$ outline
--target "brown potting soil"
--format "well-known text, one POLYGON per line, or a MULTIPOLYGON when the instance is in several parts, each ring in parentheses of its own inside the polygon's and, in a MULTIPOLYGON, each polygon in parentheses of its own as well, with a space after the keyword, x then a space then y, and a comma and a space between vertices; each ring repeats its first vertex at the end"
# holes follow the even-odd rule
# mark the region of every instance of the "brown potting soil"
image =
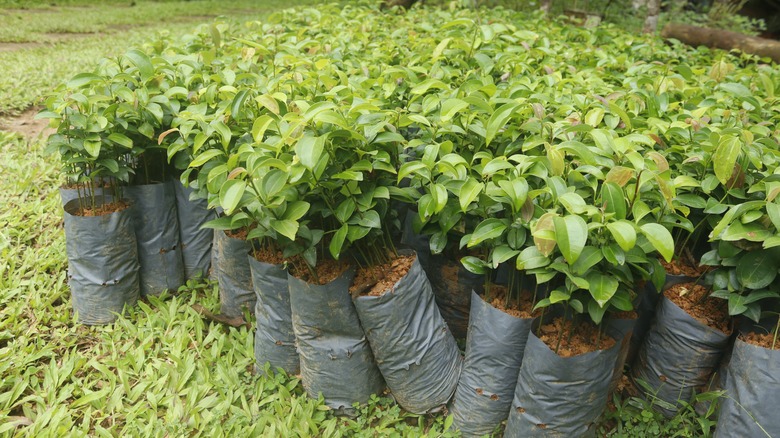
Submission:
POLYGON ((95 208, 83 208, 74 212, 74 215, 78 216, 89 217, 101 216, 124 210, 129 207, 129 203, 122 200, 115 202, 101 205, 95 208))
POLYGON ((665 296, 691 316, 700 322, 721 331, 726 334, 732 333, 731 332, 727 301, 721 299, 709 297, 709 291, 705 286, 693 283, 682 283, 670 287, 664 293, 665 296))
POLYGON ((507 298, 508 288, 501 285, 489 285, 489 293, 486 293, 486 297, 489 294, 489 304, 495 308, 514 317, 526 319, 538 316, 541 312, 533 312, 534 304, 532 294, 526 291, 521 291, 519 298, 513 295, 507 305, 507 298))
POLYGON ((638 318, 638 314, 634 311, 633 310, 631 311, 625 311, 615 312, 611 313, 610 317, 613 319, 629 320, 636 319, 638 318))
POLYGON ((740 335, 740 339, 745 342, 753 345, 768 349, 780 350, 780 336, 775 343, 775 337, 773 333, 762 334, 758 333, 744 333, 740 335), (774 343, 774 349, 772 347, 774 343))
POLYGON ((226 230, 225 233, 227 236, 235 239, 246 240, 249 232, 249 228, 243 227, 242 228, 235 230, 226 230))
POLYGON ((276 250, 276 251, 266 248, 261 248, 260 250, 256 250, 252 253, 255 259, 261 262, 270 264, 274 265, 278 265, 284 263, 285 259, 281 251, 276 250))
POLYGON ((696 266, 681 258, 671 260, 671 262, 667 262, 661 259, 660 262, 668 274, 673 275, 682 275, 697 278, 706 273, 711 268, 707 266, 696 266))
POLYGON ((541 326, 538 336, 551 350, 555 352, 561 357, 572 357, 591 352, 608 349, 615 345, 616 341, 602 330, 600 334, 599 327, 593 325, 586 322, 575 324, 571 321, 567 321, 560 317, 556 317, 551 323, 541 326))
POLYGON ((358 269, 354 280, 350 288, 350 293, 366 296, 380 296, 387 292, 391 292, 395 284, 408 273, 417 255, 401 255, 383 264, 358 269))
POLYGON ((301 260, 297 263, 291 263, 290 273, 294 276, 311 284, 325 285, 336 279, 350 267, 346 262, 325 258, 327 259, 319 260, 315 269, 316 275, 316 280, 306 267, 305 261, 301 260))

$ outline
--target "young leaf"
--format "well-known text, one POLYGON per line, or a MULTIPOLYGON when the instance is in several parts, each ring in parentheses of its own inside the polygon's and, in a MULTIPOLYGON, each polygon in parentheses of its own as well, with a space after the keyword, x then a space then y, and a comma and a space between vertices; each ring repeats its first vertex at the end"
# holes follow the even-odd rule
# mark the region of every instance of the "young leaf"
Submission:
POLYGON ((470 177, 466 181, 461 187, 458 194, 459 202, 462 211, 465 212, 470 204, 476 200, 479 195, 482 191, 484 187, 484 184, 477 182, 474 178, 470 177))
POLYGON ((715 174, 721 184, 726 185, 731 177, 733 172, 742 147, 741 141, 736 137, 732 135, 722 135, 719 144, 712 158, 713 165, 715 174))
POLYGON ((756 250, 748 252, 740 258, 736 268, 736 274, 739 281, 744 288, 754 290, 760 289, 769 286, 776 277, 778 273, 777 253, 775 251, 761 250, 756 250))
POLYGON ((325 140, 324 137, 319 137, 305 136, 298 141, 294 147, 296 155, 299 159, 302 165, 312 172, 319 161, 324 149, 325 140))
POLYGON ((564 217, 555 217, 553 220, 555 231, 556 242, 566 260, 570 265, 576 262, 580 256, 587 242, 588 234, 588 227, 586 221, 579 216, 573 215, 569 215, 564 217))
POLYGON ((246 182, 243 180, 234 180, 227 180, 224 185, 220 189, 219 198, 221 207, 224 209, 226 215, 231 215, 239 203, 244 193, 246 186, 246 182))
POLYGON ((590 293, 591 295, 600 307, 604 307, 606 303, 610 300, 617 290, 619 284, 617 279, 610 275, 606 275, 599 272, 592 272, 586 277, 590 287, 590 293))
POLYGON ((279 233, 291 240, 295 240, 296 235, 299 227, 299 223, 294 220, 271 220, 270 223, 272 228, 279 233))
POLYGON ((670 232, 663 225, 652 223, 641 225, 640 229, 645 236, 652 245, 661 255, 669 263, 674 255, 674 241, 670 232))
POLYGON ((472 247, 481 243, 486 240, 495 238, 501 236, 508 226, 502 220, 494 218, 489 218, 481 222, 475 229, 468 242, 468 247, 472 247))
POLYGON ((502 129, 511 116, 520 105, 518 102, 511 102, 505 104, 500 107, 493 113, 488 121, 486 129, 486 145, 489 145, 496 136, 501 128, 502 129))
POLYGON ((329 245, 329 250, 334 259, 338 260, 342 250, 348 231, 349 225, 345 224, 337 230, 332 239, 329 245))
POLYGON ((637 235, 633 223, 625 220, 615 222, 611 222, 606 225, 608 229, 620 247, 625 251, 631 250, 635 246, 637 235))

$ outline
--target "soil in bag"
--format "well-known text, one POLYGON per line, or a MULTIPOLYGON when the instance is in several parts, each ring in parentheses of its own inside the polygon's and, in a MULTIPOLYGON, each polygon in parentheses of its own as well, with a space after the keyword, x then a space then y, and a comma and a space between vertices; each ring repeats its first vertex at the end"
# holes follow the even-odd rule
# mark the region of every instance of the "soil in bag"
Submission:
POLYGON ((632 369, 632 381, 647 399, 652 400, 659 411, 668 416, 674 415, 681 401, 690 402, 696 390, 705 386, 718 365, 729 341, 731 331, 726 300, 706 297, 709 292, 704 286, 693 283, 681 283, 667 289, 660 301, 655 320, 647 335, 632 369))
POLYGON ((257 298, 252 285, 252 277, 249 262, 247 256, 251 249, 251 245, 245 240, 246 234, 245 230, 228 234, 224 231, 214 230, 214 271, 219 287, 220 295, 221 313, 229 317, 243 317, 245 312, 254 313, 257 298))
POLYGON ((209 228, 203 228, 206 222, 216 218, 216 214, 213 210, 209 210, 207 200, 198 198, 192 199, 194 189, 185 187, 178 180, 174 182, 176 194, 177 215, 179 227, 184 274, 186 280, 207 275, 211 266, 211 258, 214 230, 209 228))
POLYGON ((361 270, 352 287, 353 294, 363 293, 354 299, 359 317, 380 370, 396 400, 404 409, 417 414, 426 413, 440 408, 448 402, 454 393, 462 365, 462 359, 455 340, 443 319, 435 302, 431 286, 415 254, 407 250, 402 250, 398 257, 383 265, 377 266, 372 271, 361 270), (374 284, 365 291, 363 285, 372 279, 374 284))
POLYGON ((727 369, 727 378, 725 382, 726 397, 721 400, 719 415, 714 437, 719 438, 744 437, 780 437, 780 418, 777 414, 777 402, 780 391, 780 341, 776 341, 774 334, 745 333, 736 340, 727 369))
POLYGON ((176 207, 175 190, 172 182, 131 186, 124 187, 124 193, 133 204, 131 210, 138 246, 138 255, 141 268, 140 273, 141 295, 158 295, 167 290, 174 292, 184 284, 184 275, 180 244, 180 240, 176 207))
POLYGON ((490 434, 508 415, 524 354, 526 343, 532 327, 537 320, 532 313, 533 305, 530 293, 523 294, 520 306, 512 303, 508 306, 505 299, 506 289, 491 285, 489 292, 492 298, 490 304, 477 294, 472 292, 469 326, 464 364, 455 395, 450 405, 450 411, 453 416, 453 424, 465 437, 476 437, 490 434))
POLYGON ((254 252, 248 256, 253 286, 257 299, 255 308, 256 326, 254 341, 254 351, 258 373, 265 374, 265 363, 270 364, 271 370, 282 369, 289 375, 297 375, 300 371, 300 364, 295 342, 295 336, 292 324, 292 317, 287 272, 284 268, 282 257, 271 257, 262 253, 254 252))
POLYGON ((113 322, 126 306, 134 306, 139 296, 139 265, 137 255, 137 245, 128 204, 121 201, 115 204, 111 196, 96 196, 97 208, 87 210, 80 208, 80 199, 70 200, 64 207, 64 225, 66 237, 66 251, 68 259, 68 280, 73 300, 73 306, 80 322, 89 325, 107 324, 113 322))
POLYGON ((319 261, 317 280, 309 284, 306 272, 294 271, 288 277, 293 327, 300 357, 300 368, 303 387, 310 396, 315 398, 322 394, 327 405, 339 413, 354 414, 353 403, 367 403, 372 394, 379 394, 384 390, 385 384, 370 348, 348 290, 354 276, 354 269, 348 269, 333 260, 319 261), (294 274, 307 279, 300 279, 294 274))
POLYGON ((557 317, 552 323, 541 326, 538 336, 532 332, 528 339, 505 431, 505 437, 532 437, 543 436, 586 437, 595 435, 596 423, 606 406, 609 387, 621 346, 603 330, 586 323, 577 325, 557 317))

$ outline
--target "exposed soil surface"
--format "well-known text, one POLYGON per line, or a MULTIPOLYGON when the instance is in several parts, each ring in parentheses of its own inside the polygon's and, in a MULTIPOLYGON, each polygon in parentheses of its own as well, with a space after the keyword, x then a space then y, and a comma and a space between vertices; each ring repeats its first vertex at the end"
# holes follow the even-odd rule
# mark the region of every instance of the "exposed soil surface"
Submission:
POLYGON ((246 240, 248 235, 249 231, 250 230, 245 227, 243 227, 237 230, 226 230, 225 233, 227 236, 235 239, 246 240))
POLYGON ((319 260, 315 270, 316 274, 316 279, 306 267, 305 262, 301 260, 297 263, 291 263, 290 273, 294 276, 311 284, 325 285, 336 279, 345 271, 350 267, 346 262, 327 259, 319 260))
POLYGON ((668 288, 664 293, 665 296, 698 321, 727 334, 731 333, 730 322, 727 301, 721 299, 709 297, 709 290, 704 286, 693 283, 682 283, 668 288))
POLYGON ((616 341, 601 330, 599 334, 599 328, 591 324, 584 322, 574 325, 572 321, 567 321, 560 317, 556 317, 551 323, 543 325, 540 329, 539 338, 551 349, 561 357, 571 357, 595 351, 608 349, 615 345, 616 341))
POLYGON ((612 319, 629 320, 636 319, 638 318, 638 314, 634 311, 621 311, 619 312, 615 312, 611 313, 609 317, 612 319))
POLYGON ((367 267, 358 269, 356 276, 350 288, 350 293, 365 296, 379 296, 392 291, 396 283, 408 273, 417 255, 401 255, 384 264, 367 267))
POLYGON ((261 262, 270 264, 274 265, 278 265, 284 263, 285 259, 281 251, 276 251, 266 248, 261 248, 260 250, 256 250, 252 253, 255 259, 261 262))
MULTIPOLYGON (((48 127, 49 119, 35 119, 35 115, 39 112, 39 108, 33 107, 26 110, 17 116, 13 117, 8 116, 0 117, 0 130, 4 130, 20 134, 29 139, 33 139, 39 136, 47 136, 55 132, 54 130, 48 127)), ((0 47, 0 51, 3 51, 2 47, 0 47)))
POLYGON ((659 260, 669 275, 682 275, 697 278, 707 272, 711 268, 707 266, 695 266, 682 258, 677 258, 668 263, 663 260, 659 260))
POLYGON ((500 285, 490 285, 489 293, 490 299, 489 304, 495 308, 514 317, 526 319, 535 317, 539 315, 539 311, 532 313, 534 304, 532 293, 525 291, 521 292, 519 298, 516 296, 511 296, 508 304, 507 299, 508 288, 500 285))
POLYGON ((77 210, 74 215, 79 216, 88 217, 101 216, 124 210, 130 206, 127 202, 121 200, 116 202, 105 204, 95 208, 84 208, 79 211, 77 210))
POLYGON ((744 333, 740 335, 740 339, 745 342, 750 344, 768 349, 780 350, 780 336, 775 343, 774 334, 772 333, 763 334, 757 333, 744 333), (772 347, 774 343, 774 349, 772 347))

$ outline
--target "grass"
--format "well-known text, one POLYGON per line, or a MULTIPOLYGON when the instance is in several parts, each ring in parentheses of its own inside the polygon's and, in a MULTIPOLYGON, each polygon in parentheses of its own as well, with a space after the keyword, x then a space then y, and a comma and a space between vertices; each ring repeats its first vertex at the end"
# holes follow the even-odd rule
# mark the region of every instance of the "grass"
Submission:
MULTIPOLYGON (((0 437, 10 436, 276 436, 450 436, 449 420, 442 415, 426 417, 407 414, 387 398, 376 397, 353 419, 334 417, 320 400, 307 399, 295 377, 260 378, 253 374, 252 330, 229 328, 204 321, 191 307, 195 302, 216 310, 219 296, 213 284, 194 281, 174 294, 145 301, 112 326, 91 328, 74 324, 67 285, 65 243, 57 188, 61 182, 58 161, 44 154, 42 139, 31 140, 0 131, 0 264, 0 437)), ((99 58, 124 52, 127 47, 142 44, 159 31, 175 38, 192 30, 194 22, 178 22, 190 16, 230 13, 251 4, 261 14, 277 2, 234 2, 226 6, 216 1, 148 3, 140 2, 129 15, 130 7, 112 8, 102 5, 88 12, 105 14, 99 23, 64 19, 56 32, 97 32, 68 39, 46 35, 53 27, 25 23, 39 15, 66 16, 87 2, 72 0, 57 8, 35 3, 35 10, 0 10, 2 21, 12 15, 25 24, 9 31, 6 22, 0 22, 0 35, 11 35, 36 45, 0 53, 0 114, 14 113, 33 105, 49 88, 81 71, 90 71, 99 58)), ((616 400, 616 409, 605 415, 602 432, 611 436, 705 436, 710 416, 698 416, 693 409, 684 409, 677 417, 667 421, 638 399, 616 400)), ((0 7, 18 6, 18 1, 0 0, 0 7)), ((293 0, 284 5, 302 4, 305 0, 293 0)))

